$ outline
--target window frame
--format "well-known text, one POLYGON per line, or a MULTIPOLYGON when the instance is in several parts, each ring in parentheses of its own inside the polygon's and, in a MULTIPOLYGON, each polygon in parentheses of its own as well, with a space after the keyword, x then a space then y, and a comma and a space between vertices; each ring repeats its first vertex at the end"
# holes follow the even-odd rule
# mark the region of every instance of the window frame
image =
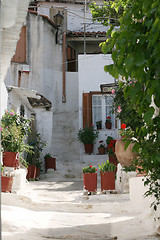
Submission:
MULTIPOLYGON (((95 125, 94 121, 93 123, 94 115, 93 116, 94 112, 93 107, 94 107, 93 102, 93 96, 98 95, 100 95, 102 99, 101 112, 101 117, 103 118, 98 120, 102 120, 102 129, 105 129, 105 125, 106 113, 106 101, 104 97, 103 99, 102 93, 97 91, 92 91, 91 93, 90 91, 92 102, 92 123, 95 125)), ((115 114, 113 114, 114 116, 114 125, 112 124, 113 125, 112 130, 117 129, 117 120, 115 114)), ((113 94, 110 92, 111 93, 106 93, 109 95, 113 94)))

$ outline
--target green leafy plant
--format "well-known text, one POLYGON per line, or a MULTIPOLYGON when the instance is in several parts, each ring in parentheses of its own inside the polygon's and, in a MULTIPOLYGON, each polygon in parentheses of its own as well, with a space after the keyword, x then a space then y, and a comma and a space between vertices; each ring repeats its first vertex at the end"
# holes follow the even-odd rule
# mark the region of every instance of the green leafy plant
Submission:
POLYGON ((47 153, 44 157, 44 159, 51 158, 52 158, 52 155, 49 153, 47 153))
POLYGON ((157 30, 160 22, 159 17, 159 0, 143 1, 145 0, 135 1, 130 0, 124 1, 120 0, 116 0, 108 7, 92 5, 92 13, 94 18, 106 25, 109 23, 103 20, 110 16, 110 15, 114 9, 118 15, 122 7, 125 10, 121 12, 120 22, 117 14, 117 19, 120 27, 115 29, 113 25, 110 25, 107 35, 108 39, 100 45, 104 54, 108 53, 112 53, 113 64, 108 65, 104 67, 106 72, 110 73, 114 78, 119 79, 115 97, 116 112, 122 123, 125 123, 131 130, 131 139, 135 138, 135 143, 133 149, 138 155, 138 159, 134 160, 134 164, 142 167, 142 171, 146 172, 148 176, 144 183, 149 185, 149 191, 146 192, 146 196, 154 196, 156 200, 155 200, 152 205, 156 211, 157 205, 160 204, 160 186, 159 182, 160 178, 160 166, 159 162, 160 152, 160 114, 159 110, 160 106, 160 83, 159 79, 160 73, 159 67, 160 63, 159 52, 160 36, 157 30))
POLYGON ((96 173, 97 172, 97 168, 93 167, 91 164, 90 166, 86 167, 83 168, 83 173, 96 173))
POLYGON ((123 167, 123 169, 126 173, 127 172, 136 171, 137 167, 133 165, 128 166, 130 167, 125 167, 127 166, 123 167))
POLYGON ((102 120, 98 120, 97 122, 96 120, 96 125, 98 125, 102 124, 102 120))
POLYGON ((31 120, 25 118, 19 115, 12 110, 6 110, 4 115, 2 116, 1 123, 1 140, 2 150, 8 152, 17 152, 21 153, 24 151, 28 152, 30 149, 29 145, 25 143, 25 141, 30 131, 30 124, 31 120))
POLYGON ((32 152, 27 154, 27 162, 30 164, 35 165, 40 168, 41 168, 42 163, 41 156, 42 153, 44 148, 47 144, 45 140, 43 138, 41 134, 42 133, 36 132, 38 131, 33 131, 30 135, 28 140, 29 144, 32 148, 32 152))
POLYGON ((78 140, 83 143, 86 144, 93 144, 95 140, 98 136, 98 132, 94 129, 94 126, 89 126, 91 127, 86 127, 82 129, 79 129, 77 136, 78 134, 78 140))
POLYGON ((28 168, 28 162, 25 160, 26 159, 21 156, 19 156, 20 163, 26 168, 28 168))
POLYGON ((107 162, 100 164, 102 165, 98 164, 99 168, 100 171, 103 172, 115 172, 116 170, 116 165, 114 165, 114 164, 109 162, 109 160, 105 161, 107 162))

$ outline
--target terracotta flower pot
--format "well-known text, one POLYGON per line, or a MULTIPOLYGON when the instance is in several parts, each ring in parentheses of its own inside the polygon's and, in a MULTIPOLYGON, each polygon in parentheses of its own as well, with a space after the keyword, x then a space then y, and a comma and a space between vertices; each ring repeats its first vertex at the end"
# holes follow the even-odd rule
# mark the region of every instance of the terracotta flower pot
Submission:
POLYGON ((97 190, 97 173, 83 173, 83 188, 89 192, 96 192, 97 190))
POLYGON ((28 167, 27 174, 26 178, 29 179, 35 179, 36 177, 36 166, 34 165, 29 165, 28 167))
POLYGON ((96 124, 97 130, 102 129, 102 123, 98 123, 100 124, 96 124))
POLYGON ((101 174, 101 191, 106 190, 114 190, 115 188, 115 173, 113 172, 103 172, 99 173, 101 174))
POLYGON ((3 152, 3 166, 10 167, 14 167, 15 169, 19 168, 19 154, 18 152, 14 153, 16 152, 3 152))
POLYGON ((38 178, 40 174, 40 168, 38 167, 36 167, 36 174, 35 178, 38 178))
POLYGON ((89 154, 93 153, 93 144, 84 144, 85 149, 85 153, 89 153, 89 154))
POLYGON ((117 141, 115 145, 115 153, 117 157, 118 160, 122 166, 124 166, 129 167, 131 164, 133 160, 136 156, 136 154, 132 152, 132 147, 133 149, 134 144, 132 143, 128 146, 126 150, 125 150, 124 146, 125 148, 125 141, 124 143, 121 139, 117 141))
POLYGON ((3 176, 1 176, 1 191, 4 192, 11 192, 12 190, 13 177, 3 176))
POLYGON ((48 169, 52 169, 56 170, 56 158, 46 158, 45 161, 45 169, 47 170, 48 169))
POLYGON ((111 129, 112 125, 112 123, 111 122, 107 122, 105 123, 106 129, 111 129))
POLYGON ((103 147, 99 147, 98 150, 99 154, 101 155, 105 154, 105 148, 103 147))

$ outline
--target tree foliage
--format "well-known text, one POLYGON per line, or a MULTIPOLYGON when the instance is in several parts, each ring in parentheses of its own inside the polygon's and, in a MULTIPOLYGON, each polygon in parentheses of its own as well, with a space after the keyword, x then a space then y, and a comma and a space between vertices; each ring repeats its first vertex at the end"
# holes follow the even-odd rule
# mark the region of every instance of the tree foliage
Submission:
POLYGON ((91 5, 91 9, 93 17, 97 17, 98 21, 101 19, 104 24, 104 20, 103 16, 109 17, 111 13, 110 8, 117 13, 116 17, 118 17, 119 25, 118 29, 115 25, 105 21, 105 25, 110 27, 107 33, 107 40, 100 45, 104 54, 112 52, 113 64, 104 67, 105 71, 110 73, 114 77, 119 80, 118 83, 119 85, 115 102, 116 106, 121 106, 122 111, 118 115, 121 120, 132 130, 132 137, 135 137, 136 140, 135 149, 140 157, 136 160, 134 164, 141 165, 148 174, 145 184, 149 185, 149 191, 146 192, 146 195, 152 195, 156 198, 153 204, 155 211, 160 201, 160 187, 159 183, 160 175, 160 117, 159 113, 160 103, 160 24, 160 7, 159 0, 141 0, 137 1, 133 0, 116 0, 113 2, 109 2, 105 3, 105 6, 110 6, 104 10, 103 6, 99 7, 94 4, 91 5), (123 12, 119 10, 123 8, 123 12))

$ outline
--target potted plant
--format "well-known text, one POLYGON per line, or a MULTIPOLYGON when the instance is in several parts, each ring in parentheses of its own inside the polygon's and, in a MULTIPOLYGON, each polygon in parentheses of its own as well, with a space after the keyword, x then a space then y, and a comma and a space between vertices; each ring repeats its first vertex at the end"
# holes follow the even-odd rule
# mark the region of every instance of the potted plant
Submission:
POLYGON ((105 145, 103 144, 103 140, 101 140, 100 142, 99 140, 100 146, 98 147, 98 151, 100 155, 106 154, 105 153, 105 145))
POLYGON ((83 128, 84 129, 79 129, 77 136, 78 134, 78 140, 84 144, 85 149, 85 153, 87 153, 91 154, 93 151, 93 145, 95 140, 98 136, 98 132, 95 130, 93 124, 92 126, 83 128))
POLYGON ((101 165, 99 164, 100 173, 101 177, 101 191, 108 190, 114 190, 115 188, 115 176, 116 166, 112 163, 108 162, 110 161, 108 159, 106 162, 101 164, 101 165))
POLYGON ((39 175, 41 168, 42 163, 41 156, 43 150, 46 145, 46 142, 47 141, 43 140, 42 134, 36 131, 34 131, 29 135, 29 139, 28 141, 30 146, 32 147, 32 151, 27 154, 28 169, 26 178, 29 180, 31 179, 35 179, 39 177, 39 175))
POLYGON ((83 170, 83 186, 84 190, 85 190, 91 193, 92 192, 96 192, 97 190, 97 169, 91 165, 87 167, 84 167, 83 170))
POLYGON ((130 136, 132 135, 132 131, 130 127, 126 127, 126 124, 123 123, 121 126, 120 135, 121 135, 121 139, 119 139, 116 143, 115 147, 116 153, 117 158, 121 165, 124 166, 129 167, 132 163, 133 160, 137 158, 137 154, 136 153, 132 151, 134 144, 131 139, 130 136), (126 148, 126 142, 128 146, 126 148))
POLYGON ((108 136, 106 140, 107 146, 107 152, 109 156, 109 160, 110 162, 115 164, 116 166, 118 163, 115 153, 115 147, 116 141, 113 137, 109 136, 108 136))
POLYGON ((111 121, 111 117, 109 116, 106 117, 106 122, 105 123, 106 129, 111 129, 112 125, 111 121))
POLYGON ((44 156, 45 162, 45 170, 49 169, 53 169, 56 170, 56 158, 52 157, 53 156, 49 153, 48 153, 44 156))
POLYGON ((29 145, 25 143, 25 141, 30 131, 30 120, 23 117, 19 115, 12 110, 6 110, 4 115, 2 116, 1 123, 1 144, 3 152, 3 165, 5 166, 17 168, 19 167, 19 153, 21 153, 24 151, 28 152, 30 149, 29 145))
POLYGON ((102 120, 98 120, 100 121, 96 121, 96 124, 97 130, 102 129, 102 120))
POLYGON ((4 166, 3 168, 1 164, 1 192, 10 192, 12 191, 13 177, 8 175, 7 171, 5 174, 4 170, 4 166))

